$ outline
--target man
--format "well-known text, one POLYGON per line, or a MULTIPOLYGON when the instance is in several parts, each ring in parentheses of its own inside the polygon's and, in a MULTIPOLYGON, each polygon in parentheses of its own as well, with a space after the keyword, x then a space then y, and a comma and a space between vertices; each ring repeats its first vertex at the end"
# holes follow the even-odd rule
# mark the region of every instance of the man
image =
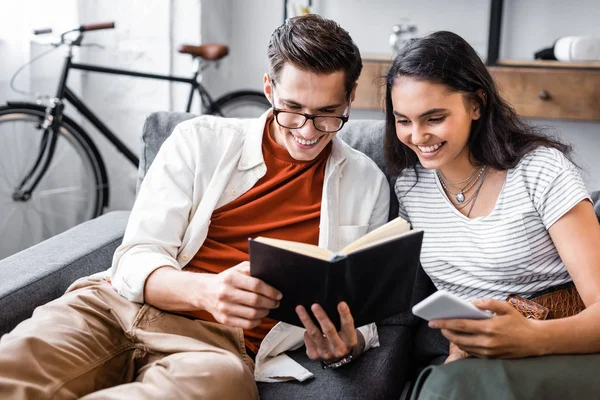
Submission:
POLYGON ((85 278, 74 283, 63 297, 37 309, 33 316, 0 341, 0 398, 80 397, 93 398, 257 398, 253 354, 257 361, 257 379, 269 381, 284 376, 305 379, 307 372, 280 352, 298 346, 298 330, 310 358, 322 360, 329 368, 345 363, 379 342, 374 325, 355 329, 351 311, 344 302, 338 306, 343 328, 338 332, 319 305, 311 307, 319 323, 315 324, 301 306, 296 310, 307 331, 265 318, 277 306, 283 294, 249 274, 247 238, 259 235, 311 243, 336 250, 387 221, 390 192, 385 177, 368 157, 350 148, 335 136, 347 118, 362 65, 359 51, 346 31, 333 22, 314 15, 293 18, 273 33, 268 50, 270 72, 264 76, 264 91, 274 108, 257 120, 229 120, 203 116, 180 124, 163 145, 141 187, 121 245, 116 251, 109 277, 85 278))

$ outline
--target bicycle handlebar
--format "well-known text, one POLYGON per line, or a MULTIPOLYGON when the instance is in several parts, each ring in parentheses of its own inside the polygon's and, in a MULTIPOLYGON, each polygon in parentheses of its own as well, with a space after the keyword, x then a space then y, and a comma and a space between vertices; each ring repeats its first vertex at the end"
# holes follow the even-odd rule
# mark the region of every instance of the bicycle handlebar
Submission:
MULTIPOLYGON (((84 32, 98 30, 111 29, 115 28, 115 22, 105 22, 103 23, 99 23, 82 25, 77 28, 63 33, 63 35, 67 33, 74 32, 84 32)), ((33 31, 34 36, 35 35, 48 34, 53 32, 52 28, 40 28, 42 29, 37 29, 33 31)))
POLYGON ((104 22, 106 23, 101 23, 82 25, 79 27, 79 31, 82 32, 90 31, 107 29, 111 29, 115 28, 115 23, 113 22, 104 22))
POLYGON ((36 35, 44 34, 48 34, 53 32, 52 28, 40 28, 42 29, 37 29, 33 31, 33 34, 36 35))

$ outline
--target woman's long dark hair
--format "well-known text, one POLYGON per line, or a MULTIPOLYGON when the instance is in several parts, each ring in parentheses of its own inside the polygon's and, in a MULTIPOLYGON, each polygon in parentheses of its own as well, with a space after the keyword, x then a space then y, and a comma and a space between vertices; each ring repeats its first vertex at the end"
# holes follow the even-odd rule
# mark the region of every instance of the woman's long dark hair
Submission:
POLYGON ((515 167, 524 155, 540 146, 555 148, 567 154, 571 151, 571 147, 545 135, 537 128, 520 119, 514 110, 499 94, 495 83, 483 62, 473 48, 461 37, 451 32, 439 31, 424 37, 412 39, 403 49, 395 59, 387 75, 386 82, 386 129, 385 150, 389 173, 397 175, 407 168, 414 167, 418 162, 418 156, 397 138, 391 95, 392 89, 397 79, 404 77, 441 84, 452 91, 463 93, 479 104, 481 117, 473 121, 468 142, 472 159, 475 164, 487 165, 498 170, 503 170, 515 167))

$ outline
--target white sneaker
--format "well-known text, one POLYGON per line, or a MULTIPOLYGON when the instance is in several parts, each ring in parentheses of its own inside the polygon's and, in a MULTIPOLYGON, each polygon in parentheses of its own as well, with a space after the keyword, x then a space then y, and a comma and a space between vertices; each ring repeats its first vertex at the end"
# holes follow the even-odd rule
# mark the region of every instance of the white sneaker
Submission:
POLYGON ((554 46, 554 53, 557 60, 564 61, 596 61, 600 60, 600 38, 588 36, 568 36, 557 40, 554 46))

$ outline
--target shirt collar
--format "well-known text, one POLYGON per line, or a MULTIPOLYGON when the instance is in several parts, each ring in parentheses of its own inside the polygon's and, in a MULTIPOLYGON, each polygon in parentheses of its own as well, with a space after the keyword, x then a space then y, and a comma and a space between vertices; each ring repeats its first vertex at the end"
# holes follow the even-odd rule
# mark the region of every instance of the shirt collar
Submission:
POLYGON ((267 122, 272 116, 272 109, 269 109, 257 119, 250 119, 246 121, 245 128, 245 138, 241 156, 238 163, 238 170, 247 170, 255 167, 260 164, 264 164, 264 159, 262 153, 262 136, 267 122))

